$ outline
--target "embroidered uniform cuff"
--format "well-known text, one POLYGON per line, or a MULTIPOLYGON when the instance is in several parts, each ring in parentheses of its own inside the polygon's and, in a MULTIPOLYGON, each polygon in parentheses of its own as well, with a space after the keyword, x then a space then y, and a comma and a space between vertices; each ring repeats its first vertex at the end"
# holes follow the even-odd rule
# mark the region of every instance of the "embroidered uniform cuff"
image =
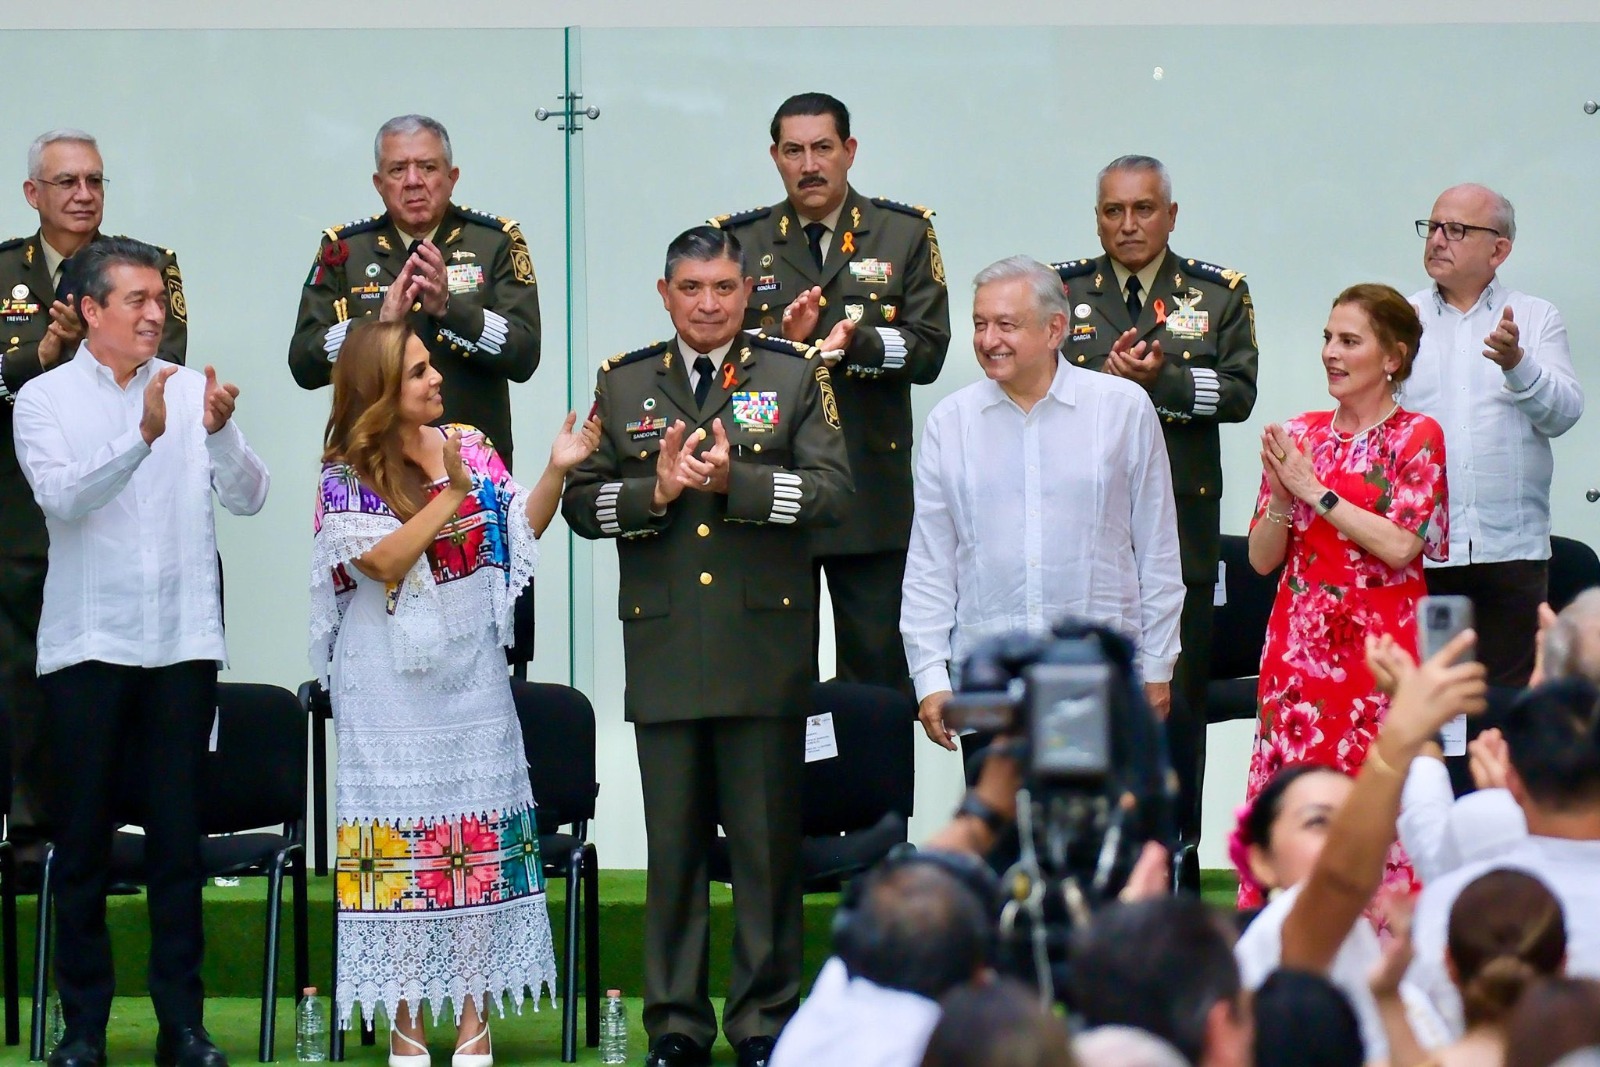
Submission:
POLYGON ((1190 372, 1193 380, 1194 392, 1193 411, 1196 416, 1212 416, 1216 414, 1220 400, 1220 381, 1216 371, 1208 368, 1191 368, 1190 372))
POLYGON ((1539 381, 1542 375, 1542 367, 1525 351, 1522 359, 1512 368, 1503 372, 1506 387, 1513 393, 1523 393, 1533 388, 1539 381))
POLYGON ((502 316, 485 308, 483 312, 483 330, 477 345, 485 354, 496 355, 500 353, 508 337, 509 329, 507 320, 502 316))
POLYGON ((620 480, 602 484, 596 496, 596 519, 603 533, 610 535, 618 535, 622 532, 618 514, 618 503, 623 484, 620 480))
POLYGON ((793 524, 798 518, 801 501, 801 480, 798 475, 784 471, 773 471, 772 508, 767 520, 770 523, 783 524, 793 524))
POLYGON ((335 324, 328 329, 324 343, 325 351, 329 362, 335 361, 351 324, 351 320, 346 320, 335 324))
POLYGON ((893 370, 903 368, 906 360, 907 347, 903 336, 899 330, 887 327, 875 327, 882 341, 884 349, 882 364, 884 370, 893 370))
POLYGON ((4 380, 4 354, 0 352, 0 399, 8 403, 14 403, 14 397, 4 380))

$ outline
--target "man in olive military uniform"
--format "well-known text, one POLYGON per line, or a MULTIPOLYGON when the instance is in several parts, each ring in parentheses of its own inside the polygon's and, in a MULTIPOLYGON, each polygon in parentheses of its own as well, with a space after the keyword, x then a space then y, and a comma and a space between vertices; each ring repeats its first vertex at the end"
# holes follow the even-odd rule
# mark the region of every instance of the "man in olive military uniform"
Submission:
MULTIPOLYGON (((1129 155, 1113 160, 1099 175, 1096 215, 1104 256, 1056 264, 1073 311, 1064 351, 1070 363, 1132 379, 1149 391, 1163 427, 1173 474, 1181 560, 1186 591, 1181 624, 1181 654, 1173 687, 1177 695, 1167 721, 1172 760, 1182 784, 1177 824, 1187 845, 1198 842, 1205 752, 1205 692, 1209 674, 1212 609, 1220 550, 1220 499, 1222 487, 1218 425, 1247 419, 1256 398, 1257 353, 1252 300, 1241 273, 1173 254, 1167 244, 1178 212, 1166 169, 1156 158, 1129 155)), ((1191 849, 1185 856, 1185 882, 1198 889, 1198 869, 1191 849)))
MULTIPOLYGON (((41 222, 35 235, 0 242, 0 502, 0 702, 10 706, 14 795, 9 819, 14 838, 26 839, 40 827, 40 803, 49 778, 44 762, 47 752, 38 731, 45 705, 36 683, 36 632, 42 606, 48 542, 45 521, 22 474, 14 449, 12 422, 13 398, 26 382, 73 357, 84 333, 75 298, 81 293, 71 257, 100 237, 107 181, 95 138, 80 130, 62 129, 44 133, 30 145, 23 192, 41 222)), ((180 271, 173 253, 164 254, 161 273, 167 290, 168 314, 157 356, 182 365, 186 346, 186 312, 180 271)))
POLYGON ((405 320, 427 347, 433 364, 443 374, 444 421, 472 424, 486 433, 509 467, 513 452, 508 382, 527 382, 540 360, 540 328, 537 289, 527 245, 515 221, 462 208, 449 201, 458 177, 447 130, 426 116, 405 115, 383 124, 376 137, 374 185, 386 208, 382 215, 327 229, 304 286, 288 358, 296 383, 309 390, 329 385, 332 366, 351 322, 375 314, 383 321, 405 320))
POLYGON ((740 238, 754 290, 744 324, 822 347, 832 369, 857 494, 839 527, 812 532, 811 543, 818 579, 826 571, 835 622, 838 679, 911 690, 899 628, 900 596, 912 516, 912 410, 909 386, 934 382, 942 368, 951 332, 943 264, 929 210, 861 196, 847 182, 857 147, 846 106, 826 93, 806 93, 789 98, 778 108, 771 125, 771 155, 786 187, 786 199, 770 207, 711 220, 740 238))
POLYGON ((704 225, 685 232, 669 245, 661 292, 676 338, 608 360, 599 372, 594 403, 604 430, 599 448, 570 475, 562 510, 570 526, 584 538, 617 537, 626 675, 625 714, 635 726, 648 840, 644 1026, 651 1040, 650 1065, 674 1067, 708 1063, 718 1027, 707 989, 708 915, 707 857, 720 821, 727 834, 735 904, 734 961, 722 1025, 742 1067, 760 1067, 798 1002, 801 967, 800 789, 813 653, 814 587, 804 539, 808 527, 838 521, 851 490, 845 441, 828 368, 814 347, 741 331, 749 284, 736 237, 704 225))

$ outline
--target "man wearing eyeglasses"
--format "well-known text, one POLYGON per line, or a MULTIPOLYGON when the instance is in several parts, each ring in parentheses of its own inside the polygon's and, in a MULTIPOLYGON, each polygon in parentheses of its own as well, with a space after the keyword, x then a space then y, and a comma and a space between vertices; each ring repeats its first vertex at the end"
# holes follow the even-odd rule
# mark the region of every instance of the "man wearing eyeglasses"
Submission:
POLYGON ((1424 266, 1434 284, 1411 297, 1424 327, 1420 349, 1400 396, 1406 407, 1434 417, 1445 431, 1449 496, 1449 563, 1426 569, 1429 593, 1470 596, 1478 619, 1494 623, 1480 626, 1477 656, 1487 665, 1491 684, 1525 686, 1534 663, 1538 605, 1547 597, 1550 523, 1549 496, 1553 464, 1550 440, 1570 430, 1582 413, 1584 398, 1573 369, 1562 315, 1548 301, 1510 289, 1496 275, 1512 251, 1516 228, 1513 205, 1502 195, 1481 185, 1465 184, 1446 189, 1436 200, 1429 218, 1415 223, 1424 240, 1424 266))
MULTIPOLYGON (((27 381, 72 358, 85 332, 75 304, 80 287, 72 264, 76 254, 100 238, 107 180, 95 139, 81 130, 59 129, 40 135, 28 148, 24 197, 40 216, 38 233, 0 243, 0 501, 0 654, 0 700, 10 705, 14 797, 9 818, 13 839, 26 842, 40 824, 39 802, 49 778, 43 763, 46 754, 39 733, 44 701, 35 683, 35 637, 41 611, 48 539, 44 519, 24 479, 13 447, 12 420, 14 397, 27 381)), ((166 251, 160 272, 167 291, 168 313, 157 356, 179 365, 185 361, 186 314, 181 275, 173 252, 166 251)))

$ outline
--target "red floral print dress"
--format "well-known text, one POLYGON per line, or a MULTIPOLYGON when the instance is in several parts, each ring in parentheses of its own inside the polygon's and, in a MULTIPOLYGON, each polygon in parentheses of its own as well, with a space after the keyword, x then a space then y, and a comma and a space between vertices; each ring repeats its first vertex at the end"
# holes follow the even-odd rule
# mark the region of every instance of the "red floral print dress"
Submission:
MULTIPOLYGON (((1427 416, 1398 409, 1381 424, 1349 441, 1332 431, 1332 412, 1309 412, 1288 421, 1284 428, 1310 455, 1318 479, 1342 498, 1337 508, 1358 507, 1375 513, 1420 536, 1424 552, 1397 570, 1354 543, 1305 502, 1293 501, 1286 559, 1263 650, 1258 695, 1258 719, 1246 794, 1251 800, 1283 765, 1308 762, 1326 764, 1353 775, 1359 768, 1388 708, 1388 698, 1375 692, 1373 679, 1365 663, 1364 639, 1389 633, 1415 655, 1417 602, 1425 593, 1422 556, 1442 562, 1449 555, 1443 430, 1427 416)), ((1384 890, 1410 892, 1416 884, 1411 864, 1397 842, 1389 851, 1384 890)), ((1264 520, 1270 490, 1264 475, 1252 525, 1264 520)), ((1241 908, 1262 903, 1256 893, 1240 889, 1241 908)))

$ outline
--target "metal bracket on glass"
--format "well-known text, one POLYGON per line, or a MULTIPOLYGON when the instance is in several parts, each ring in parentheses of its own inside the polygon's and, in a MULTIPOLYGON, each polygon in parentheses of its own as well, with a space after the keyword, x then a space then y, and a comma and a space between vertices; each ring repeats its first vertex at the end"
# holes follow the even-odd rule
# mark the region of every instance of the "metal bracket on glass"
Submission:
POLYGON ((1586 101, 1583 107, 1584 112, 1589 115, 1594 115, 1600 111, 1600 102, 1591 99, 1586 101))
POLYGON ((542 107, 533 112, 536 120, 544 122, 553 116, 563 120, 556 129, 563 131, 580 132, 583 128, 579 120, 585 118, 592 120, 598 119, 601 113, 599 108, 595 106, 580 109, 577 105, 582 98, 581 92, 571 94, 559 94, 556 99, 562 103, 561 109, 554 111, 542 107))

